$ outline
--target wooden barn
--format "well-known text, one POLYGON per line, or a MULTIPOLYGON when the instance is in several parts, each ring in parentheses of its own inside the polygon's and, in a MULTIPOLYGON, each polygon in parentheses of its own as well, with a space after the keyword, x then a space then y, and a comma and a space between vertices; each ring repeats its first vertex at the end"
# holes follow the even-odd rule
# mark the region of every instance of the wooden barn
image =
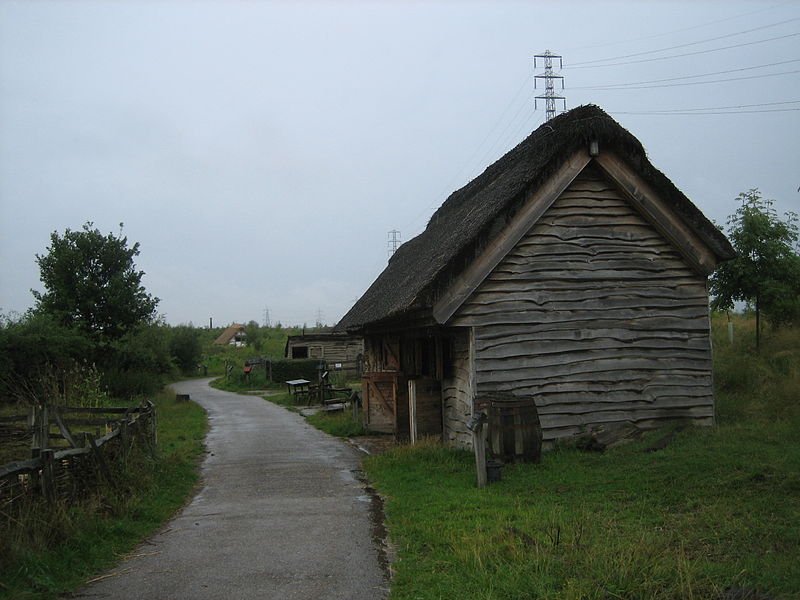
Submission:
POLYGON ((288 336, 285 348, 285 357, 292 359, 321 359, 327 362, 331 370, 358 371, 364 354, 364 344, 363 337, 342 332, 320 332, 288 336))
POLYGON ((365 337, 364 414, 369 428, 395 433, 400 438, 434 435, 464 447, 472 444, 466 426, 477 403, 487 398, 529 399, 536 403, 545 444, 599 424, 630 422, 647 429, 677 418, 704 425, 714 423, 714 410, 707 278, 718 263, 735 256, 728 241, 667 177, 650 164, 641 143, 597 106, 575 108, 547 122, 467 185, 453 193, 431 218, 424 232, 401 246, 380 275, 336 327, 365 337))

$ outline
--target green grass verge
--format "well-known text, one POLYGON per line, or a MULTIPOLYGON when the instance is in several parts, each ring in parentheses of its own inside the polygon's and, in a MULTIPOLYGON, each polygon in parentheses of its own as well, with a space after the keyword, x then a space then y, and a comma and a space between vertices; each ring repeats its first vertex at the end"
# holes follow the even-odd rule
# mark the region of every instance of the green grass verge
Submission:
POLYGON ((369 435, 371 432, 365 427, 359 413, 355 418, 351 409, 347 406, 343 411, 331 413, 319 412, 309 416, 305 419, 313 426, 331 435, 339 437, 351 437, 369 435))
POLYGON ((251 379, 246 380, 238 372, 228 377, 223 376, 213 380, 210 384, 214 388, 226 391, 237 393, 259 390, 285 390, 287 386, 283 383, 278 383, 270 381, 260 372, 256 373, 251 379))
POLYGON ((715 323, 716 377, 719 425, 712 428, 690 428, 680 433, 664 451, 644 453, 642 449, 661 433, 652 431, 643 441, 595 455, 566 447, 545 454, 540 465, 507 464, 501 481, 479 490, 475 486, 472 454, 431 443, 397 449, 364 460, 366 473, 386 500, 387 525, 397 550, 391 600, 420 599, 610 599, 669 600, 678 598, 717 599, 728 586, 756 588, 776 599, 800 598, 800 440, 797 434, 800 422, 800 336, 797 329, 772 333, 759 354, 754 353, 745 321, 738 324, 736 344, 729 344, 719 323, 715 323))
POLYGON ((42 503, 22 516, 23 523, 7 524, 1 532, 2 546, 0 553, 0 598, 50 599, 69 592, 84 584, 92 575, 111 567, 143 539, 155 531, 186 502, 198 480, 197 462, 202 453, 207 424, 205 412, 195 402, 175 403, 173 394, 166 392, 156 397, 160 460, 153 460, 141 454, 132 455, 126 472, 118 476, 118 491, 95 496, 77 505, 50 507, 42 503))

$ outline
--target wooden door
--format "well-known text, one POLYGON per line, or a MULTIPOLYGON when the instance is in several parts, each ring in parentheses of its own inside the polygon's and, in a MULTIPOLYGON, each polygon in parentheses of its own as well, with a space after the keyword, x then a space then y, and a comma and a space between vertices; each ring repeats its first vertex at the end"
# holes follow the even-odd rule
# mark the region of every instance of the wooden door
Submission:
POLYGON ((429 377, 423 377, 408 381, 409 395, 409 420, 410 438, 412 443, 426 436, 443 436, 443 406, 440 381, 429 377))
POLYGON ((393 433, 399 439, 406 439, 409 433, 408 424, 408 405, 406 385, 406 379, 400 372, 373 372, 364 374, 363 379, 364 417, 366 426, 371 430, 388 433, 393 433))

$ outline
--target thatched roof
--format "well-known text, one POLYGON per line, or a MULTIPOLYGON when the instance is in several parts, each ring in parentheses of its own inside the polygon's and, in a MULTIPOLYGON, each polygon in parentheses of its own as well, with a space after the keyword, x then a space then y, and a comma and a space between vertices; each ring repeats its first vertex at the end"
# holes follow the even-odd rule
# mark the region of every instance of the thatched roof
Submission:
POLYGON ((594 140, 599 141, 600 148, 613 151, 653 188, 698 235, 721 261, 733 257, 734 253, 728 241, 668 178, 650 163, 640 142, 599 107, 588 105, 570 110, 548 121, 467 185, 453 193, 432 216, 424 232, 401 246, 391 258, 387 267, 339 323, 335 329, 355 330, 366 325, 428 311, 432 303, 431 291, 442 277, 491 225, 496 217, 546 181, 568 157, 594 140))
POLYGON ((224 345, 228 344, 233 340, 236 335, 244 332, 245 326, 241 324, 233 324, 228 327, 223 332, 212 344, 219 345, 224 345))

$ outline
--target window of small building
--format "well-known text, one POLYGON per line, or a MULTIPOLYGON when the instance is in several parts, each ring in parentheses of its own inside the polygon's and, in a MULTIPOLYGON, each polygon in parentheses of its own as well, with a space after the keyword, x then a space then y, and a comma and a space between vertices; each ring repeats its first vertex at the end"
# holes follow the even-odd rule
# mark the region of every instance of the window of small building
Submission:
POLYGON ((308 346, 294 346, 292 349, 292 359, 308 359, 308 346))
POLYGON ((308 358, 323 358, 323 348, 320 346, 313 346, 308 348, 308 358))

